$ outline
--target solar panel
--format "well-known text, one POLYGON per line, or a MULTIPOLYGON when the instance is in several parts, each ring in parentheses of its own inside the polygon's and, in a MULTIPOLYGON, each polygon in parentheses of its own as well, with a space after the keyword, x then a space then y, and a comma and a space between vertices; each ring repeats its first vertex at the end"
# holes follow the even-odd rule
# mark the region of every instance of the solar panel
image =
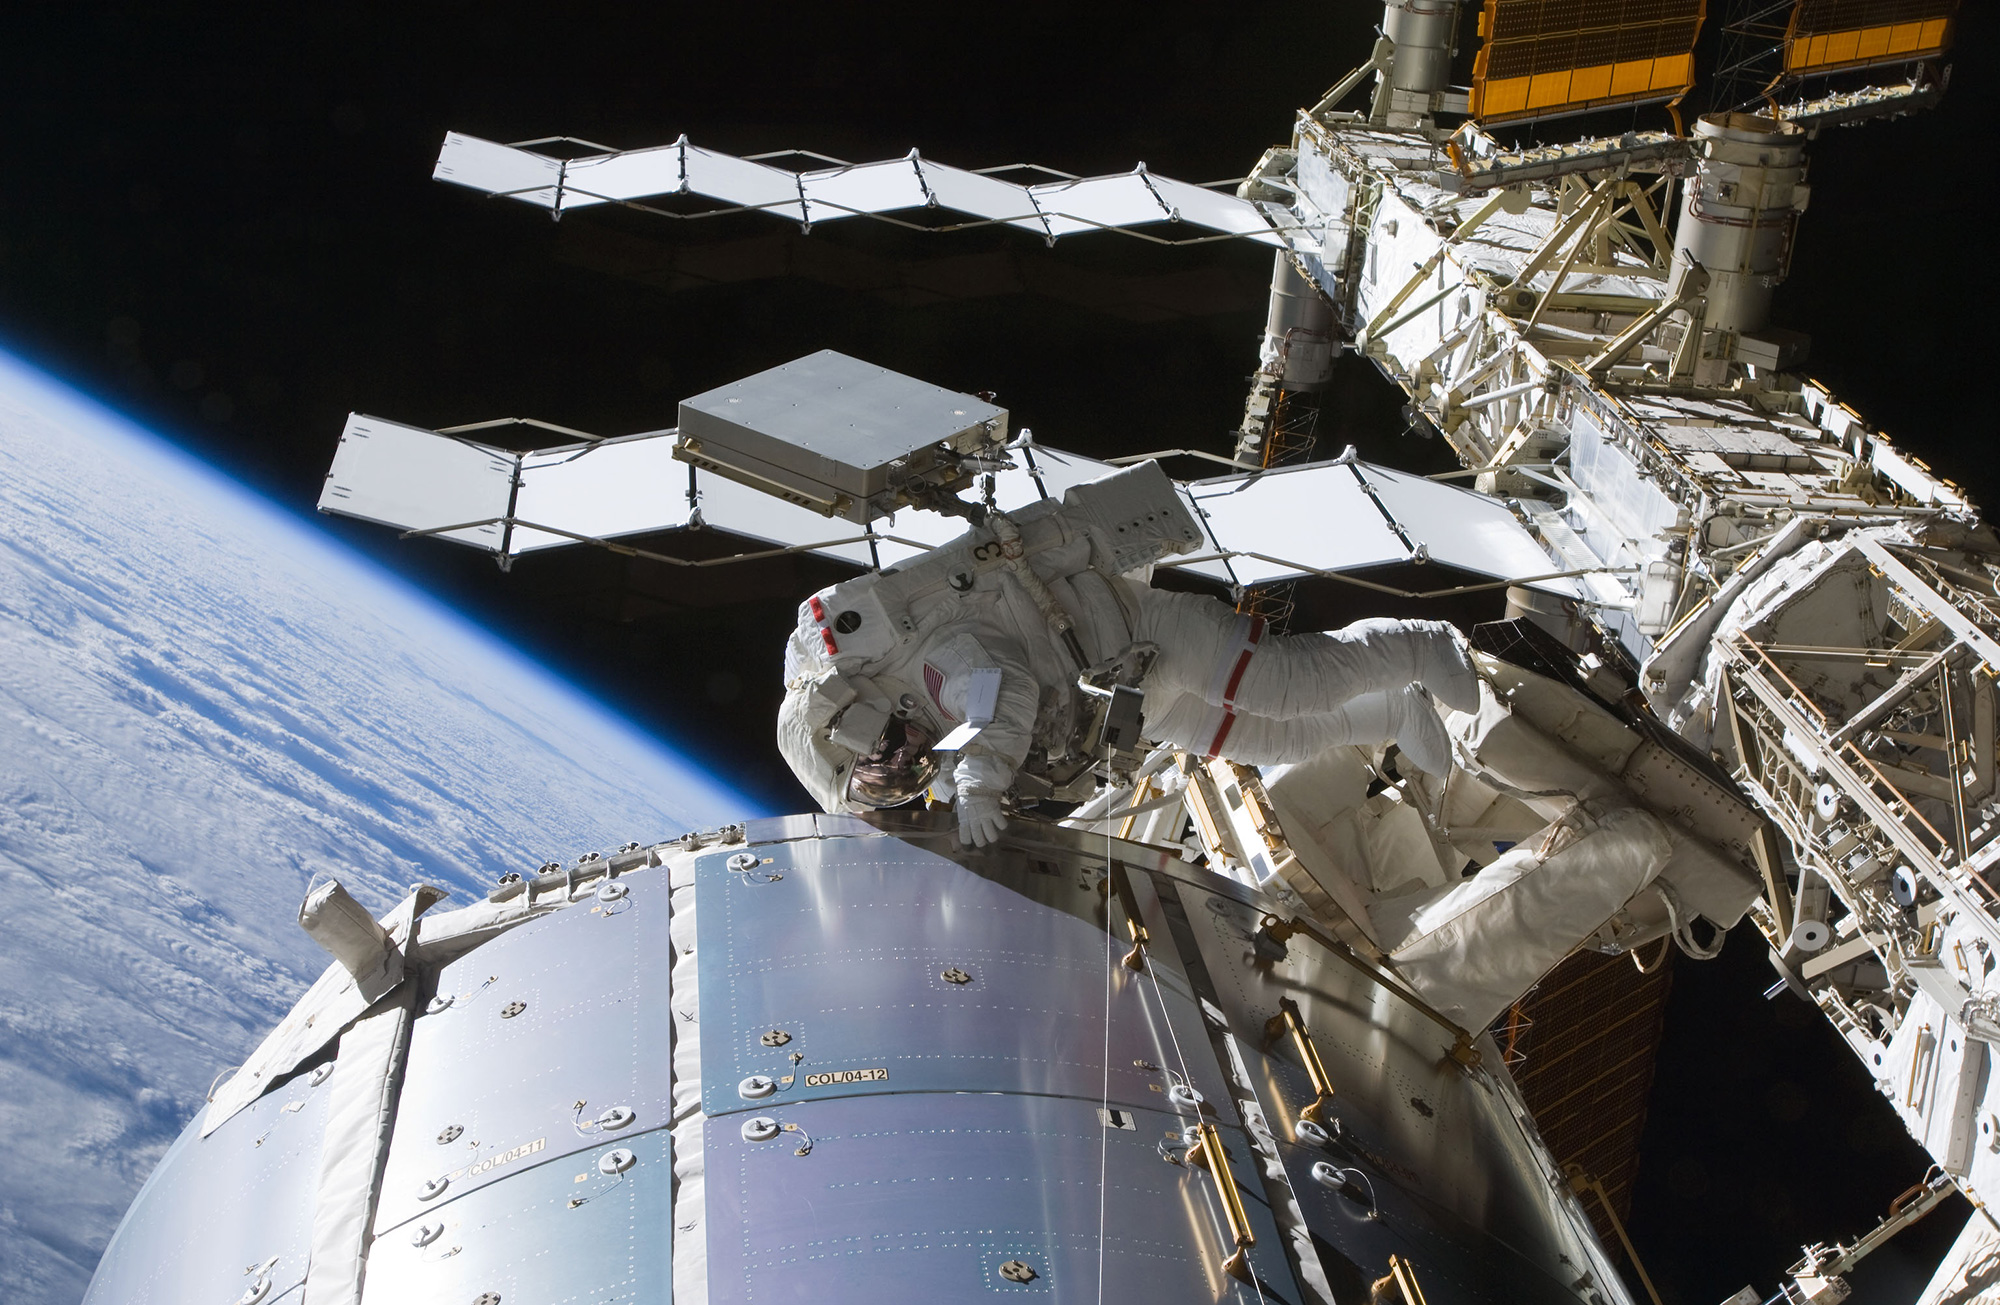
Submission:
POLYGON ((532 529, 531 523, 593 538, 611 538, 685 526, 689 506, 683 486, 687 483, 687 467, 672 460, 672 441, 653 433, 523 453, 511 514, 518 519, 508 541, 508 552, 516 554, 575 543, 568 535, 532 529))
POLYGON ((319 509, 405 530, 432 530, 461 524, 467 528, 442 532, 439 537, 494 553, 506 551, 505 525, 518 461, 517 456, 503 449, 361 414, 350 414, 319 502, 319 509))
POLYGON ((1798 0, 1793 10, 1785 41, 1785 68, 1789 74, 1811 74, 1911 61, 1941 54, 1951 42, 1959 0, 1798 0))
POLYGON ((1693 48, 1705 14, 1705 0, 1487 0, 1479 19, 1483 42, 1475 63, 1471 109, 1484 122, 1527 120, 1622 104, 1667 100, 1683 94, 1693 85, 1693 48))
POLYGON ((901 158, 798 172, 702 148, 683 140, 666 146, 561 159, 453 132, 446 136, 434 173, 435 178, 558 211, 679 194, 717 200, 733 209, 760 211, 804 224, 933 207, 968 215, 974 224, 1001 223, 1054 239, 1069 234, 1179 223, 1219 234, 1204 238, 1238 237, 1277 246, 1288 223, 1281 210, 1262 208, 1229 192, 1154 175, 1141 164, 1132 172, 1027 185, 930 161, 913 151, 901 158))
POLYGON ((1254 586, 1330 573, 1362 572, 1422 561, 1477 574, 1519 581, 1570 597, 1579 593, 1572 579, 1547 579, 1560 569, 1503 502, 1486 495, 1373 464, 1333 461, 1194 482, 1184 487, 1216 548, 1185 561, 1170 559, 1163 564, 1227 583, 1254 586))

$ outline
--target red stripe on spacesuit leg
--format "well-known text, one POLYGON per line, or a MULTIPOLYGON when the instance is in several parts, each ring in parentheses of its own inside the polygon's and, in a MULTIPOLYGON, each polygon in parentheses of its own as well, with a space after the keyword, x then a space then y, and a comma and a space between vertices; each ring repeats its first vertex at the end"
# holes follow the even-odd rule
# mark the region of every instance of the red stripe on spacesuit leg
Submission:
POLYGON ((1243 647, 1228 680, 1222 696, 1222 704, 1226 709, 1233 706, 1236 692, 1261 639, 1264 629, 1264 619, 1260 617, 1251 617, 1243 647))
POLYGON ((1205 759, 1213 759, 1217 757, 1231 731, 1236 716, 1234 712, 1224 707, 1222 720, 1205 754, 1205 759))

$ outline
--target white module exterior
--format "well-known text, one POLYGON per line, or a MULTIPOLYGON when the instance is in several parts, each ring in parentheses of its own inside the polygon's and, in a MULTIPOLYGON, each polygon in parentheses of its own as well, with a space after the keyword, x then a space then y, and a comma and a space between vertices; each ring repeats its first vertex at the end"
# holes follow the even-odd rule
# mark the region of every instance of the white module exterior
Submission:
POLYGON ((889 830, 844 817, 789 817, 578 859, 449 912, 407 902, 398 983, 358 1015, 309 996, 280 1032, 242 1069, 263 1087, 193 1123, 154 1174, 101 1261, 85 1305, 300 1299, 318 1305, 550 1300, 930 1302, 1010 1294, 1093 1298, 1099 1271, 1108 1295, 1183 1305, 1279 1300, 1335 1305, 1417 1247, 1432 1305, 1629 1305, 1629 1297, 1525 1111, 1490 1038, 1454 1060, 1451 1037, 1403 995, 1304 936, 1263 957, 1240 945, 1262 918, 1299 909, 1282 884, 1259 891, 1143 847, 1058 828, 982 853, 960 853, 947 825, 918 816, 889 830), (1272 1043, 1263 1025, 1282 999, 1302 1014, 1338 1087, 1322 1125, 1300 1118, 1315 1090, 1290 1043, 1272 1043), (1204 1125, 1226 1150, 1219 1175, 1185 1158, 1204 1125), (1129 966, 1127 926, 1142 923, 1155 941, 1129 966))

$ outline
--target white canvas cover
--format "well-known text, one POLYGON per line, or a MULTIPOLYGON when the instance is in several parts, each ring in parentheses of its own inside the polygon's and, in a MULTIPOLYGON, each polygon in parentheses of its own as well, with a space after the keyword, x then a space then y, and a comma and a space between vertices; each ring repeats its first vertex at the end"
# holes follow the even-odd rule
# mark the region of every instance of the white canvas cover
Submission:
POLYGON ((387 998, 341 1035, 334 1076, 327 1086, 332 1095, 322 1143, 309 1266, 303 1294, 304 1305, 359 1305, 378 1180, 394 1121, 399 1072, 410 1032, 414 994, 405 990, 387 998))
MULTIPOLYGON (((366 991, 342 963, 333 962, 245 1061, 236 1074, 212 1093, 203 1121, 202 1136, 207 1137, 242 1108, 258 1098, 270 1084, 287 1075, 325 1047, 390 989, 372 988, 366 991)), ((444 894, 426 884, 411 892, 395 909, 380 919, 395 949, 395 984, 404 976, 402 951, 414 930, 418 915, 444 894)))
POLYGON ((2000 1231, 1985 1211, 1974 1208, 1951 1249, 1942 1260, 1916 1305, 2000 1305, 2000 1231))

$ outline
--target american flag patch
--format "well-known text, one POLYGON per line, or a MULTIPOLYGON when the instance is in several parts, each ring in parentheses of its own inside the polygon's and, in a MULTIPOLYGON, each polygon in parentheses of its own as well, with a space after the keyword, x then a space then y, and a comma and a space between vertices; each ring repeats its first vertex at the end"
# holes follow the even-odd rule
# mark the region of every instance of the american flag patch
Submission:
POLYGON ((940 698, 946 676, 926 662, 923 667, 923 674, 926 690, 937 708, 946 718, 956 720, 956 715, 947 709, 940 698))

